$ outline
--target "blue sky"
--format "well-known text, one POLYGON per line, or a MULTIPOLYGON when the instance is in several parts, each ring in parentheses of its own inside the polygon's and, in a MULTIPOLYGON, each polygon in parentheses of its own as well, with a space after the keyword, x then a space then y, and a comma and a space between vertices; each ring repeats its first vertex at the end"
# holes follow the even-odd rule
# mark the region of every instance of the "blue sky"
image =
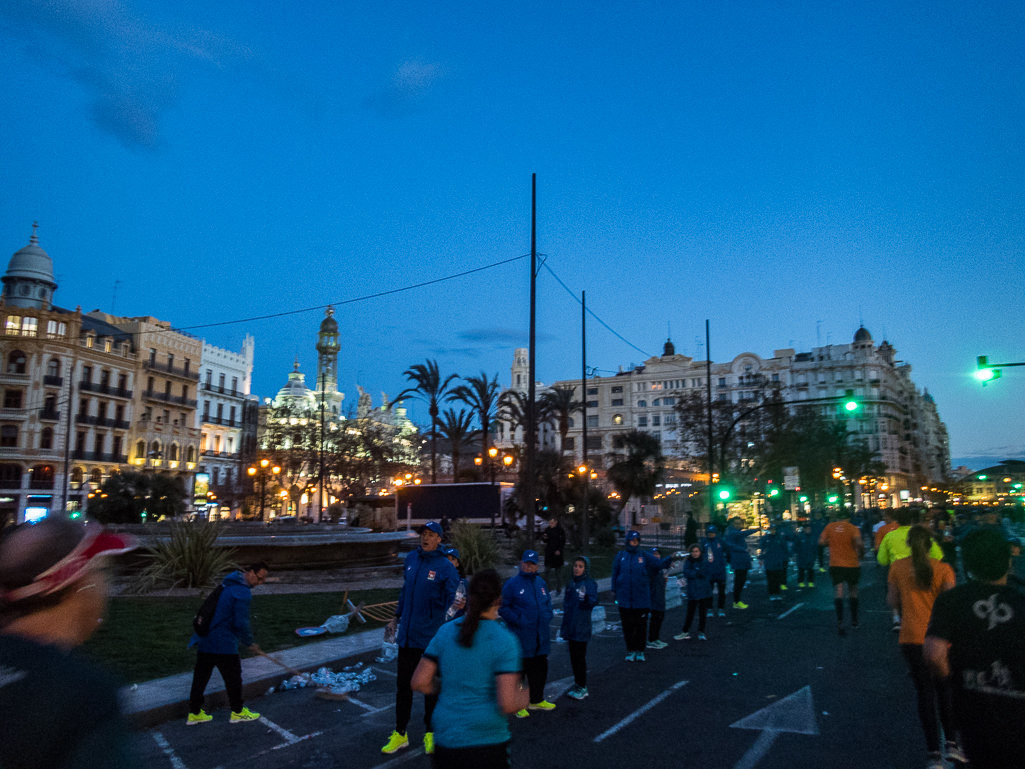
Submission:
MULTIPOLYGON (((0 6, 0 40, 3 44, 0 234, 9 254, 26 244, 33 219, 58 271, 60 304, 109 310, 114 280, 120 280, 117 313, 154 315, 185 327, 324 304, 415 283, 527 253, 531 173, 539 178, 538 245, 557 274, 612 326, 644 351, 658 352, 670 325, 678 350, 697 356, 705 318, 711 318, 713 360, 817 342, 848 342, 862 318, 877 340, 887 337, 934 396, 951 433, 954 457, 1021 455, 1025 449, 1025 369, 983 389, 967 375, 979 353, 998 360, 1024 361, 1022 287, 1025 276, 1025 7, 1020 2, 522 3, 507 8, 467 3, 144 2, 133 0, 8 0, 0 6)), ((451 282, 340 308, 342 388, 353 405, 357 381, 374 394, 399 391, 406 366, 436 356, 445 372, 499 372, 506 382, 513 349, 527 339, 527 265, 521 261, 451 282)), ((269 396, 283 383, 294 355, 312 373, 319 312, 195 331, 213 343, 236 348, 247 331, 257 338, 256 392, 269 396)), ((578 306, 544 273, 539 284, 539 377, 548 382, 579 372, 578 306)), ((592 323, 590 363, 610 371, 644 357, 592 323)))

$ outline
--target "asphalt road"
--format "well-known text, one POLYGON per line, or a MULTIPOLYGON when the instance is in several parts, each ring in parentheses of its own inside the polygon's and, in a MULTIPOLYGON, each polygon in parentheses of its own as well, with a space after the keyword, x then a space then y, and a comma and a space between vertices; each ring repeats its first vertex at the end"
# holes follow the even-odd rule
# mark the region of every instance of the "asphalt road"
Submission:
MULTIPOLYGON (((670 640, 683 623, 683 607, 668 612, 661 636, 671 645, 662 651, 648 650, 646 663, 627 663, 620 632, 604 631, 588 646, 590 698, 578 703, 563 696, 571 681, 567 647, 555 643, 550 658, 549 691, 558 695, 556 711, 511 720, 513 766, 540 769, 599 767, 683 766, 774 769, 812 767, 880 769, 925 765, 925 746, 916 715, 914 693, 890 625, 880 572, 868 561, 863 567, 861 627, 842 638, 837 635, 828 575, 819 573, 817 588, 798 591, 792 578, 784 602, 769 603, 763 578, 756 577, 744 595, 752 608, 709 620, 708 642, 670 640)), ((179 720, 137 735, 143 766, 154 769, 260 769, 286 766, 301 769, 428 767, 430 759, 422 755, 422 698, 417 697, 410 729, 411 747, 391 757, 379 752, 394 726, 395 662, 378 665, 370 654, 363 660, 378 676, 348 703, 316 700, 312 689, 279 692, 246 703, 264 716, 262 722, 228 725, 226 711, 216 711, 214 722, 192 727, 179 720)), ((611 623, 617 620, 610 596, 604 596, 611 623)))

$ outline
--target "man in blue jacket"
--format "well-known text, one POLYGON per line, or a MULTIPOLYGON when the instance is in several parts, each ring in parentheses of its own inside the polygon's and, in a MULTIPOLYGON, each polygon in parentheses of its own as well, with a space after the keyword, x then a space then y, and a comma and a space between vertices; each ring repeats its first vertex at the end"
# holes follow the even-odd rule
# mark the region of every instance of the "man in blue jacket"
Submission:
POLYGON ((706 537, 702 543, 702 555, 706 565, 705 574, 713 589, 718 591, 718 617, 726 617, 724 612, 727 574, 727 562, 729 554, 729 548, 718 537, 718 528, 713 524, 709 524, 706 529, 706 537))
POLYGON ((221 593, 207 636, 193 635, 188 646, 197 646, 197 656, 190 696, 190 712, 186 723, 190 726, 211 721, 213 717, 203 711, 204 693, 214 667, 218 669, 224 682, 231 709, 230 723, 257 721, 260 716, 243 706, 241 664, 239 645, 247 646, 250 652, 258 653, 260 649, 253 639, 249 621, 249 608, 252 596, 252 588, 264 582, 268 573, 268 565, 262 561, 252 564, 245 572, 237 571, 225 576, 221 593))
POLYGON ((548 655, 550 651, 550 623, 554 613, 546 582, 538 576, 539 555, 533 550, 523 552, 519 573, 505 582, 502 592, 502 601, 499 614, 509 628, 517 637, 520 643, 523 668, 530 690, 528 707, 515 713, 520 718, 528 717, 530 710, 550 711, 557 707, 543 698, 548 669, 548 655))
MULTIPOLYGON (((425 650, 437 631, 446 620, 446 612, 453 603, 459 583, 459 574, 440 547, 443 534, 443 526, 433 521, 426 524, 421 531, 419 548, 407 555, 404 562, 404 582, 398 600, 394 619, 387 626, 393 633, 397 628, 396 640, 398 645, 396 715, 396 727, 381 752, 391 754, 409 746, 406 728, 411 717, 413 696, 411 680, 425 650)), ((425 727, 424 746, 426 754, 434 754, 434 740, 431 724, 431 717, 437 701, 437 695, 425 695, 425 727)))
POLYGON ((615 594, 628 653, 626 661, 645 661, 644 651, 646 643, 647 615, 651 607, 651 575, 672 562, 672 555, 660 560, 651 553, 640 549, 640 534, 636 531, 629 531, 626 536, 626 547, 616 555, 613 565, 611 585, 615 594))
POLYGON ((733 602, 733 609, 747 609, 748 605, 742 602, 742 592, 752 565, 752 559, 747 546, 747 537, 758 532, 758 529, 744 529, 742 519, 736 515, 730 522, 723 537, 723 541, 730 553, 730 562, 734 575, 733 602))

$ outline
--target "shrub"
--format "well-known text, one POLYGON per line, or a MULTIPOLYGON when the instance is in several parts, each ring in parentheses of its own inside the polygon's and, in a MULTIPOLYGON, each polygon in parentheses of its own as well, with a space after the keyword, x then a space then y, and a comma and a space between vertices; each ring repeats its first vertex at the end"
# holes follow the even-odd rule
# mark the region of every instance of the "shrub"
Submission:
POLYGON ((216 585, 226 573, 238 568, 235 562, 236 550, 217 546, 216 541, 221 531, 221 524, 215 521, 205 522, 189 522, 181 521, 170 523, 170 538, 159 542, 151 548, 146 565, 133 586, 132 592, 145 592, 153 589, 174 587, 207 588, 216 585))
POLYGON ((610 527, 606 527, 599 530, 595 536, 595 544, 600 547, 605 548, 614 548, 617 542, 614 530, 610 527))
POLYGON ((460 550, 460 560, 465 571, 469 575, 488 568, 493 568, 498 564, 500 557, 498 546, 491 532, 478 525, 456 522, 451 525, 450 536, 450 545, 460 550))

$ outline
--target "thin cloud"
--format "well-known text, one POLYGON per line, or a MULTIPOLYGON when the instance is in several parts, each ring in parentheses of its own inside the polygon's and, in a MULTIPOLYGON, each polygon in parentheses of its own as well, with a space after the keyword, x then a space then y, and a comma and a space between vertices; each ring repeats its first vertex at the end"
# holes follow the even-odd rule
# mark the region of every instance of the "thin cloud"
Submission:
POLYGON ((441 65, 417 59, 413 59, 400 63, 387 86, 369 95, 363 102, 363 106, 386 118, 396 118, 414 111, 429 94, 435 85, 444 75, 441 65))
POLYGON ((188 76, 197 68, 223 69, 251 59, 251 51, 233 40, 202 29, 169 30, 147 22, 117 0, 6 0, 0 7, 3 31, 23 45, 26 55, 80 84, 90 96, 89 114, 96 126, 131 148, 157 149, 162 141, 160 129, 161 116, 176 103, 188 76))
MULTIPOLYGON (((493 345, 493 349, 518 345, 525 346, 528 342, 527 332, 517 329, 497 328, 487 328, 469 329, 457 335, 459 339, 470 342, 478 342, 493 345)), ((536 341, 541 342, 547 342, 555 340, 555 336, 545 333, 536 333, 536 341)))

